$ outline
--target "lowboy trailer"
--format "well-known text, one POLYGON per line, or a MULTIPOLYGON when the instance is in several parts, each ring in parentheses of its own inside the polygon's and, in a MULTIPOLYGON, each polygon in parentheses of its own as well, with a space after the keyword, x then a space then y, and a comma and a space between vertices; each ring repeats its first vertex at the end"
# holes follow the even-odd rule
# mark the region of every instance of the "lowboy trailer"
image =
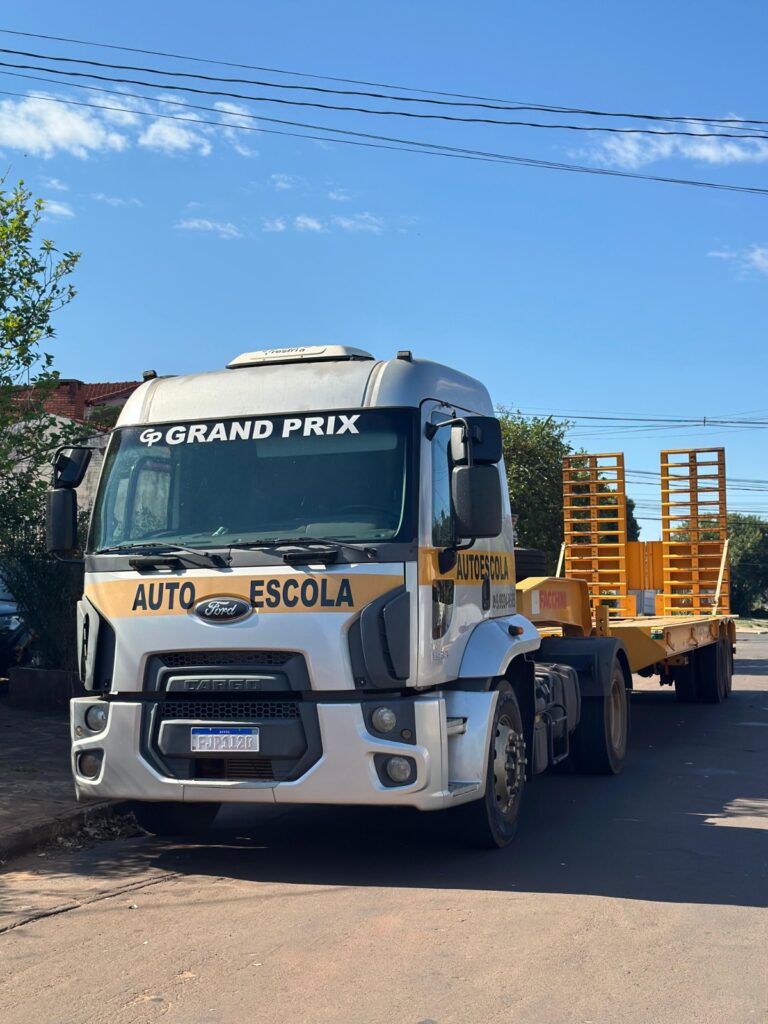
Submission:
MULTIPOLYGON (((486 388, 461 372, 402 353, 387 362, 339 345, 247 352, 214 374, 150 379, 129 398, 104 457, 85 556, 85 590, 77 610, 81 678, 90 695, 71 701, 72 767, 79 799, 130 798, 147 830, 173 834, 207 826, 223 803, 400 805, 454 814, 459 835, 498 848, 514 838, 523 793, 538 774, 565 760, 577 771, 618 774, 626 758, 632 672, 656 673, 684 699, 722 700, 731 688, 733 624, 700 585, 713 556, 688 514, 681 557, 670 538, 662 561, 673 573, 670 594, 683 594, 677 613, 650 618, 626 614, 631 609, 619 490, 600 465, 565 466, 566 487, 577 487, 566 513, 566 576, 516 579, 514 539, 498 423, 486 388), (688 615, 695 600, 714 611, 688 615), (602 490, 610 507, 594 514, 602 490)), ((49 548, 61 556, 76 546, 76 490, 88 465, 88 449, 65 449, 57 455, 48 514, 49 548)))

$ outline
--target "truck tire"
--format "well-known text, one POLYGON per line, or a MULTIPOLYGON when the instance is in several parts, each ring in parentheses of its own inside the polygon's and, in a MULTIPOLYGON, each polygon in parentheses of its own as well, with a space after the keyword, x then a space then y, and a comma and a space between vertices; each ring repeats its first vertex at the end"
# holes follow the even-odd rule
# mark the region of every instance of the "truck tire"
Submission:
POLYGON ((140 826, 146 831, 161 837, 192 836, 202 834, 212 825, 221 805, 217 803, 149 802, 143 801, 135 801, 131 808, 140 826))
POLYGON ((727 679, 726 696, 730 696, 732 691, 734 664, 734 647, 726 628, 721 632, 721 641, 726 645, 727 663, 727 679))
POLYGON ((546 552, 537 549, 527 548, 514 548, 516 582, 532 577, 542 577, 550 575, 548 565, 548 557, 546 552))
POLYGON ((629 701, 623 669, 618 658, 614 658, 608 690, 605 695, 598 697, 591 696, 582 698, 581 718, 571 740, 571 761, 576 771, 587 774, 618 774, 621 770, 626 756, 629 728, 629 701))
POLYGON ((697 651, 688 655, 688 664, 675 666, 673 671, 674 675, 675 696, 678 702, 685 703, 697 703, 699 699, 698 678, 698 662, 696 657, 697 651))
POLYGON ((526 764, 525 741, 521 714, 516 696, 510 685, 504 681, 500 686, 492 727, 484 793, 482 797, 456 809, 454 814, 462 835, 472 846, 489 849, 502 848, 508 845, 515 836, 525 782, 526 764))
POLYGON ((698 694, 700 702, 718 704, 726 699, 729 691, 730 667, 729 642, 722 632, 717 642, 708 645, 697 651, 695 657, 698 664, 698 694))

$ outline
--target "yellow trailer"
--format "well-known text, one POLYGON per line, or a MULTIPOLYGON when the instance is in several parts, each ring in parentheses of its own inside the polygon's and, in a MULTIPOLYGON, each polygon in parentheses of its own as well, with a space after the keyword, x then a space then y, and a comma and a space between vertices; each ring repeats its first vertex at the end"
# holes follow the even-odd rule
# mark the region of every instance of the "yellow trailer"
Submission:
POLYGON ((565 567, 566 576, 529 578, 517 583, 518 609, 547 637, 613 636, 622 642, 630 673, 659 677, 660 685, 674 685, 680 701, 721 702, 731 691, 735 621, 729 613, 729 580, 724 449, 688 449, 661 452, 662 541, 627 542, 623 455, 619 453, 574 455, 564 459, 564 542, 560 565, 565 567), (638 595, 651 591, 657 615, 637 614, 638 595))

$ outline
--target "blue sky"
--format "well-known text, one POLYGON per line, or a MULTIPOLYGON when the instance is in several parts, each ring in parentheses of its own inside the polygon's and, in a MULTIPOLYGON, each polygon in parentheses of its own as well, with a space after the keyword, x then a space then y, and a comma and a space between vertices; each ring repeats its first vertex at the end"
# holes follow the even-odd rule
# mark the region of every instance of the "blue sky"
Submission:
MULTIPOLYGON (((488 383, 495 401, 528 411, 700 417, 768 415, 766 337, 768 306, 768 197, 367 149, 169 121, 145 115, 174 109, 134 99, 136 93, 162 98, 163 90, 125 86, 126 100, 1 75, 0 88, 23 96, 0 96, 0 153, 10 181, 19 177, 50 202, 44 231, 61 247, 81 250, 77 300, 59 316, 55 356, 61 374, 88 380, 132 379, 150 366, 165 374, 216 368, 247 348, 332 341, 360 346, 384 357, 401 348, 458 366, 488 383), (132 114, 57 105, 28 95, 34 93, 127 106, 132 114)), ((2 27, 341 77, 549 104, 667 114, 768 119, 765 107, 768 9, 758 4, 737 5, 725 22, 719 2, 460 3, 453 0, 248 3, 96 5, 42 1, 0 17, 2 27)), ((544 159, 768 188, 768 141, 665 139, 421 121, 238 103, 235 113, 198 114, 220 120, 248 112, 544 159)), ((657 470, 659 448, 726 444, 729 476, 767 478, 768 434, 765 429, 620 430, 604 427, 574 429, 574 442, 596 451, 624 450, 632 469, 657 470)), ((2 47, 177 69, 182 65, 156 58, 0 35, 2 47)), ((731 506, 768 511, 768 496, 732 493, 731 506)), ((192 69, 218 75, 268 76, 201 65, 192 69)), ((645 502, 658 498, 654 486, 632 491, 645 502)), ((659 524, 648 518, 643 536, 657 536, 659 524)))

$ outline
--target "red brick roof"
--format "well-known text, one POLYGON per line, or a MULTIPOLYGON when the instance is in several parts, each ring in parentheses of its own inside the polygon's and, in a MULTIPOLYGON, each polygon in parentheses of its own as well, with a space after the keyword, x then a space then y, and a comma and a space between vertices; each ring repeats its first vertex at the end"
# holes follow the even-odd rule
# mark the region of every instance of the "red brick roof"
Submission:
POLYGON ((79 421, 85 421, 88 408, 101 405, 121 404, 143 381, 106 382, 102 383, 86 383, 75 380, 61 380, 45 403, 46 412, 79 421))

